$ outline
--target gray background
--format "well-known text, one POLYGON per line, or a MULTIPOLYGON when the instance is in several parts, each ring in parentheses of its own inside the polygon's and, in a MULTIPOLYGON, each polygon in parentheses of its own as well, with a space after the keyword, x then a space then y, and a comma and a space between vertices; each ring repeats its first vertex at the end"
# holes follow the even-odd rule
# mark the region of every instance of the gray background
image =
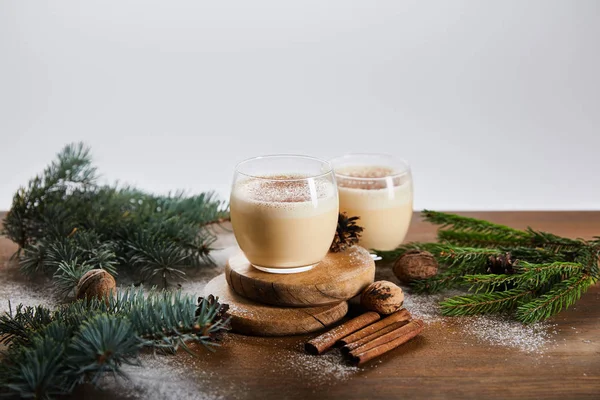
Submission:
POLYGON ((66 142, 83 140, 90 144, 105 181, 119 180, 161 193, 177 188, 195 191, 214 189, 227 196, 234 164, 243 158, 270 153, 301 153, 327 158, 349 152, 388 152, 410 160, 416 183, 415 208, 458 209, 600 209, 600 1, 265 1, 5 1, 0 2, 0 210, 9 208, 13 191, 41 169, 66 142))

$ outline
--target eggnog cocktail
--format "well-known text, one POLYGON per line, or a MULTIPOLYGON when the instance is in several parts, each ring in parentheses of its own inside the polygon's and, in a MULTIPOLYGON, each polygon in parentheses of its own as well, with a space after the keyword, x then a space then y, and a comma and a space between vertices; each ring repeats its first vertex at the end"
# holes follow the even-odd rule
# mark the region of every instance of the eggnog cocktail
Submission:
POLYGON ((235 236, 246 258, 257 268, 267 272, 282 273, 300 272, 310 269, 325 257, 333 240, 337 224, 338 212, 338 196, 332 170, 326 162, 307 157, 295 156, 269 156, 246 161, 238 165, 230 201, 231 219, 235 236))
POLYGON ((403 242, 409 227, 413 211, 413 190, 410 170, 407 164, 389 156, 379 155, 350 155, 331 160, 335 171, 338 187, 341 212, 346 212, 348 216, 359 216, 358 224, 364 228, 360 241, 360 245, 368 249, 389 250, 394 249, 403 242))

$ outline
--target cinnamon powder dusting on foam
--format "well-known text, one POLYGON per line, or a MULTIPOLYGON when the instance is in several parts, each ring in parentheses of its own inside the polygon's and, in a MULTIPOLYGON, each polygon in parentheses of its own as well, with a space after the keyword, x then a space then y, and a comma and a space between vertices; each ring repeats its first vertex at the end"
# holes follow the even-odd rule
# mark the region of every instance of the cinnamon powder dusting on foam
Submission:
POLYGON ((396 177, 396 171, 392 168, 381 166, 348 166, 335 169, 338 186, 348 188, 352 188, 368 190, 374 190, 386 188, 392 182, 393 186, 400 186, 402 183, 399 177, 396 177), (390 179, 381 179, 388 177, 390 179))
POLYGON ((336 169, 336 173, 347 176, 351 177, 360 178, 382 178, 396 174, 392 168, 380 166, 354 166, 352 167, 344 167, 336 169))
POLYGON ((236 183, 237 189, 243 193, 245 198, 263 202, 289 203, 304 202, 311 201, 315 194, 320 198, 324 198, 333 196, 333 187, 332 183, 325 179, 320 179, 316 178, 312 179, 309 177, 301 175, 274 175, 272 176, 265 176, 264 179, 258 178, 252 178, 236 183))

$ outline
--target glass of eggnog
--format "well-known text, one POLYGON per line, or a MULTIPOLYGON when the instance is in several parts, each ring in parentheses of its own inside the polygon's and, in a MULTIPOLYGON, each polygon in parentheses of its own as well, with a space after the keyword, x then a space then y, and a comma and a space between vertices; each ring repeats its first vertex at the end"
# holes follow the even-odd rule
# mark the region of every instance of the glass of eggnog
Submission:
POLYGON ((253 158, 242 162, 236 166, 230 202, 230 213, 234 234, 242 251, 251 264, 259 270, 272 273, 294 273, 310 270, 326 256, 333 240, 337 225, 339 205, 334 173, 329 163, 312 157, 291 155, 273 155, 253 158))
POLYGON ((364 228, 359 244, 367 249, 382 250, 392 250, 402 243, 408 230, 413 212, 413 187, 411 173, 408 163, 392 156, 380 154, 350 154, 330 160, 335 172, 339 192, 340 212, 346 212, 349 217, 354 216, 360 217, 357 223, 364 228))

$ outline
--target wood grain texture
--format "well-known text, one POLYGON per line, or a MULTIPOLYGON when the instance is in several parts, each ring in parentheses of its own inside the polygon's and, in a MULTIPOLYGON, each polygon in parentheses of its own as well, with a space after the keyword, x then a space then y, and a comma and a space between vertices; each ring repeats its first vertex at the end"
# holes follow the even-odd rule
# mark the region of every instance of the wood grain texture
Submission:
MULTIPOLYGON (((174 388, 191 386, 199 399, 221 398, 237 400, 256 399, 264 400, 279 399, 433 399, 598 399, 600 391, 600 284, 589 290, 575 306, 549 320, 550 343, 539 352, 528 353, 463 334, 464 322, 462 318, 449 319, 445 322, 427 325, 421 335, 360 369, 342 372, 335 358, 328 356, 309 356, 304 353, 303 344, 315 334, 287 337, 255 337, 233 334, 228 335, 214 354, 200 346, 192 346, 201 356, 194 358, 183 352, 165 358, 160 380, 174 388)), ((481 218, 519 228, 531 227, 570 237, 590 238, 600 233, 600 212, 474 212, 460 214, 481 218)), ((6 259, 16 248, 10 241, 0 239, 0 300, 5 302, 16 286, 25 287, 24 279, 6 259)), ((79 388, 72 399, 130 399, 133 395, 123 390, 118 384, 98 389, 87 386, 79 388)), ((406 241, 429 241, 435 238, 435 227, 423 222, 417 212, 413 219, 406 241)), ((166 398, 165 391, 143 392, 144 386, 154 382, 143 372, 131 371, 132 383, 139 398, 166 398)), ((233 235, 223 231, 215 247, 233 246, 233 235)), ((220 264, 213 275, 222 274, 227 257, 214 253, 220 264)), ((378 276, 386 266, 378 265, 378 276)), ((232 247, 223 251, 229 256, 232 247)))
POLYGON ((346 314, 348 310, 348 305, 346 301, 338 302, 334 304, 314 307, 293 308, 273 306, 257 303, 236 294, 228 285, 223 273, 206 284, 205 295, 212 294, 219 297, 220 302, 229 304, 233 332, 257 336, 282 336, 303 334, 321 330, 341 320, 346 314))
POLYGON ((368 251, 363 248, 355 246, 342 253, 330 253, 316 267, 309 271, 295 274, 275 274, 263 272, 253 268, 243 255, 239 254, 231 258, 226 265, 225 274, 230 287, 238 294, 258 302, 279 306, 304 307, 313 307, 319 305, 335 304, 352 298, 361 293, 363 289, 373 282, 375 274, 375 264, 368 251))

